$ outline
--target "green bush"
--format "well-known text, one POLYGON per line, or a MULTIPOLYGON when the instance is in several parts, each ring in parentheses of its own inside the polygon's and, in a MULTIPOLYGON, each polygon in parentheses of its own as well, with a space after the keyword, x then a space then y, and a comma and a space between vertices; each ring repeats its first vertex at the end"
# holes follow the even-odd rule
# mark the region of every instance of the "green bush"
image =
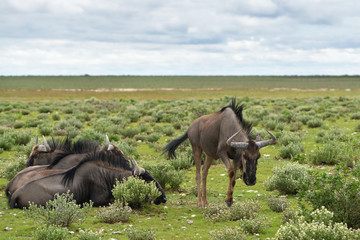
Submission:
POLYGON ((147 136, 146 139, 148 142, 152 143, 156 142, 161 138, 161 134, 156 132, 154 133, 153 133, 147 136))
POLYGON ((55 121, 59 121, 61 118, 59 114, 58 113, 54 113, 52 116, 52 119, 55 121))
POLYGON ((162 187, 164 189, 169 188, 173 190, 178 190, 185 177, 185 172, 183 171, 176 171, 174 167, 166 164, 157 164, 159 165, 146 166, 145 169, 147 169, 158 182, 162 187))
POLYGON ((300 187, 303 180, 307 179, 308 175, 308 168, 297 163, 289 163, 282 167, 275 167, 273 170, 273 175, 268 178, 264 183, 265 189, 268 191, 278 190, 280 192, 286 194, 293 194, 297 193, 300 187))
POLYGON ((51 113, 52 111, 52 109, 50 107, 46 106, 41 106, 43 107, 39 107, 38 111, 40 112, 38 113, 51 113))
POLYGON ((288 159, 292 159, 296 158, 296 156, 300 154, 304 151, 304 147, 302 143, 301 142, 299 143, 291 143, 287 145, 284 146, 280 146, 279 151, 279 155, 280 157, 285 159, 288 158, 288 159))
POLYGON ((247 219, 243 219, 239 220, 239 225, 246 233, 250 234, 254 234, 265 233, 266 231, 269 227, 269 222, 268 218, 260 216, 256 216, 255 218, 247 219))
POLYGON ((39 133, 40 135, 49 136, 53 133, 53 130, 51 126, 49 125, 43 124, 39 126, 38 127, 39 133))
POLYGON ((45 206, 38 206, 34 204, 30 204, 29 208, 24 212, 27 216, 32 218, 36 221, 41 221, 42 224, 51 225, 55 225, 63 227, 67 227, 72 223, 84 221, 88 210, 92 207, 92 203, 86 203, 81 206, 76 204, 76 200, 73 200, 73 195, 69 192, 61 194, 56 193, 53 200, 48 201, 45 206))
POLYGON ((235 202, 230 209, 230 219, 233 221, 235 221, 243 219, 251 219, 255 217, 257 215, 261 208, 261 206, 258 201, 253 199, 248 199, 250 200, 247 200, 239 202, 235 202))
POLYGON ((291 132, 285 131, 281 134, 281 135, 279 139, 278 140, 278 144, 281 146, 286 146, 292 143, 301 143, 302 139, 299 134, 291 132))
POLYGON ((323 164, 332 164, 330 165, 337 164, 339 161, 339 157, 341 153, 341 149, 336 146, 337 144, 333 142, 329 142, 322 147, 315 150, 311 153, 309 155, 309 159, 311 160, 312 164, 318 165, 323 164))
POLYGON ((132 228, 128 228, 126 231, 126 236, 131 240, 155 240, 156 236, 156 235, 155 231, 151 228, 150 229, 132 228))
POLYGON ((15 122, 13 126, 15 129, 19 129, 23 127, 24 127, 25 123, 23 122, 18 121, 16 122, 15 122))
POLYGON ((26 162, 24 159, 20 158, 19 158, 16 160, 9 161, 11 162, 3 171, 1 175, 5 178, 9 180, 10 180, 15 177, 16 174, 20 171, 26 167, 26 162))
POLYGON ((316 118, 309 120, 307 123, 308 127, 313 128, 317 128, 322 126, 323 122, 321 119, 316 118))
POLYGON ((234 228, 226 227, 216 231, 212 231, 209 233, 210 237, 210 239, 215 240, 244 240, 246 239, 246 235, 241 228, 237 227, 234 228))
POLYGON ((140 133, 140 128, 136 127, 129 127, 127 128, 126 128, 119 130, 121 134, 125 137, 131 138, 140 133))
POLYGON ((282 212, 286 210, 290 205, 290 203, 287 199, 286 196, 275 196, 274 195, 266 197, 266 201, 268 206, 269 206, 272 211, 277 212, 282 212))
POLYGON ((10 133, 6 133, 1 136, 0 137, 0 148, 1 148, 6 151, 7 151, 11 150, 15 143, 15 142, 10 133))
POLYGON ((203 214, 205 218, 206 221, 215 222, 220 222, 229 221, 231 216, 230 213, 229 209, 223 204, 210 203, 210 204, 203 209, 203 214))
POLYGON ((88 229, 89 230, 80 230, 78 235, 77 238, 79 240, 98 240, 102 239, 103 235, 102 233, 96 232, 92 232, 92 231, 88 229))
POLYGON ((356 113, 351 114, 350 118, 356 120, 360 120, 360 112, 356 112, 356 113))
POLYGON ((137 107, 133 106, 129 106, 129 108, 128 106, 124 113, 124 117, 128 119, 132 122, 137 122, 140 118, 143 115, 138 111, 137 107))
POLYGON ((298 240, 319 239, 333 240, 354 239, 360 239, 360 230, 349 229, 346 224, 340 223, 333 223, 331 217, 332 219, 332 213, 322 207, 320 210, 311 213, 313 219, 306 220, 302 215, 295 221, 291 221, 280 227, 275 236, 275 240, 283 240, 294 239, 298 240))
POLYGON ((128 222, 130 218, 132 210, 129 206, 123 204, 116 201, 116 202, 110 205, 109 207, 105 208, 101 208, 101 210, 97 211, 98 218, 99 218, 101 222, 108 223, 124 222, 128 222))
POLYGON ((301 181, 301 190, 298 194, 300 203, 303 203, 303 211, 308 214, 309 210, 305 206, 305 204, 310 203, 313 209, 319 209, 323 206, 334 213, 334 222, 345 222, 349 227, 356 228, 360 228, 360 197, 359 195, 360 183, 358 179, 360 175, 360 166, 357 166, 353 169, 348 169, 344 167, 337 166, 333 172, 312 173, 309 177, 301 181))
POLYGON ((125 206, 126 204, 133 208, 140 208, 146 203, 155 199, 161 195, 156 186, 154 182, 147 183, 143 180, 136 177, 129 177, 128 179, 124 179, 121 183, 117 181, 112 191, 112 193, 116 201, 123 204, 125 206))
POLYGON ((67 238, 69 234, 68 229, 54 225, 42 225, 33 233, 34 237, 35 240, 62 240, 67 238))
POLYGON ((177 158, 172 159, 171 158, 169 162, 171 166, 173 166, 176 170, 187 169, 188 169, 194 165, 193 163, 193 159, 192 154, 191 152, 183 152, 179 154, 178 153, 177 158))

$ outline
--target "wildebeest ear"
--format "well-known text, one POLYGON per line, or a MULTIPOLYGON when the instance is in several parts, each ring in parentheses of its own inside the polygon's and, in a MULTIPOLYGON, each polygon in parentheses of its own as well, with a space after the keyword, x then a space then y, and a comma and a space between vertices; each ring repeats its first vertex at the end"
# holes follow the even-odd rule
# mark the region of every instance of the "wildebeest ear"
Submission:
POLYGON ((255 141, 257 141, 255 142, 261 141, 261 135, 259 133, 256 137, 255 141))

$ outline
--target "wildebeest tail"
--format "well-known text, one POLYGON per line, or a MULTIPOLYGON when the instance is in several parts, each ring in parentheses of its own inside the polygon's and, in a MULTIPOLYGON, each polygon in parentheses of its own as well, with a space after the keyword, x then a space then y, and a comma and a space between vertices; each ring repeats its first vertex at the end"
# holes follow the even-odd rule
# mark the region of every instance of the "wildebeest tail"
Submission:
POLYGON ((174 139, 167 144, 163 149, 163 153, 167 152, 169 158, 176 158, 176 156, 175 151, 178 146, 188 138, 188 136, 187 132, 185 133, 179 137, 174 139))

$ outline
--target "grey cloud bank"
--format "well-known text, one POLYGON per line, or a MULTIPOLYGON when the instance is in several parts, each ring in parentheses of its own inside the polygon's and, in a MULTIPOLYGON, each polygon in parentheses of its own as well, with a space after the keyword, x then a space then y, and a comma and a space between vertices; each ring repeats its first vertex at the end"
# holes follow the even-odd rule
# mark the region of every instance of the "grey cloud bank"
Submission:
POLYGON ((76 75, 81 74, 104 75, 296 75, 323 75, 360 74, 360 14, 360 1, 319 0, 298 0, 288 1, 282 0, 174 1, 152 0, 146 1, 94 0, 0 0, 0 75, 76 75))

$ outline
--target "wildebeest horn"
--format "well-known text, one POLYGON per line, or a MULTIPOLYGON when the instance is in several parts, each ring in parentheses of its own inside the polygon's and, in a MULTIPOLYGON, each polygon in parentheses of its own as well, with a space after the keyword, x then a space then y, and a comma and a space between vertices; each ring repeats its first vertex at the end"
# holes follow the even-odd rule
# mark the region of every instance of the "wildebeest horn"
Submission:
POLYGON ((36 138, 36 146, 38 143, 38 135, 36 138))
POLYGON ((231 147, 243 149, 247 149, 248 145, 248 143, 246 142, 232 142, 232 140, 237 134, 241 132, 241 130, 238 131, 234 134, 226 141, 227 145, 231 146, 231 147))
POLYGON ((273 139, 257 142, 256 141, 256 145, 260 148, 267 146, 276 142, 276 138, 270 131, 266 130, 272 138, 273 139))
POLYGON ((135 176, 140 175, 144 173, 145 173, 145 169, 142 168, 138 166, 134 158, 132 157, 131 161, 132 165, 132 169, 135 176))
POLYGON ((44 145, 45 146, 47 151, 50 151, 51 149, 44 136, 43 135, 44 145))
POLYGON ((107 151, 110 151, 114 149, 114 146, 111 144, 110 143, 108 135, 106 135, 106 142, 105 147, 107 147, 107 151))

